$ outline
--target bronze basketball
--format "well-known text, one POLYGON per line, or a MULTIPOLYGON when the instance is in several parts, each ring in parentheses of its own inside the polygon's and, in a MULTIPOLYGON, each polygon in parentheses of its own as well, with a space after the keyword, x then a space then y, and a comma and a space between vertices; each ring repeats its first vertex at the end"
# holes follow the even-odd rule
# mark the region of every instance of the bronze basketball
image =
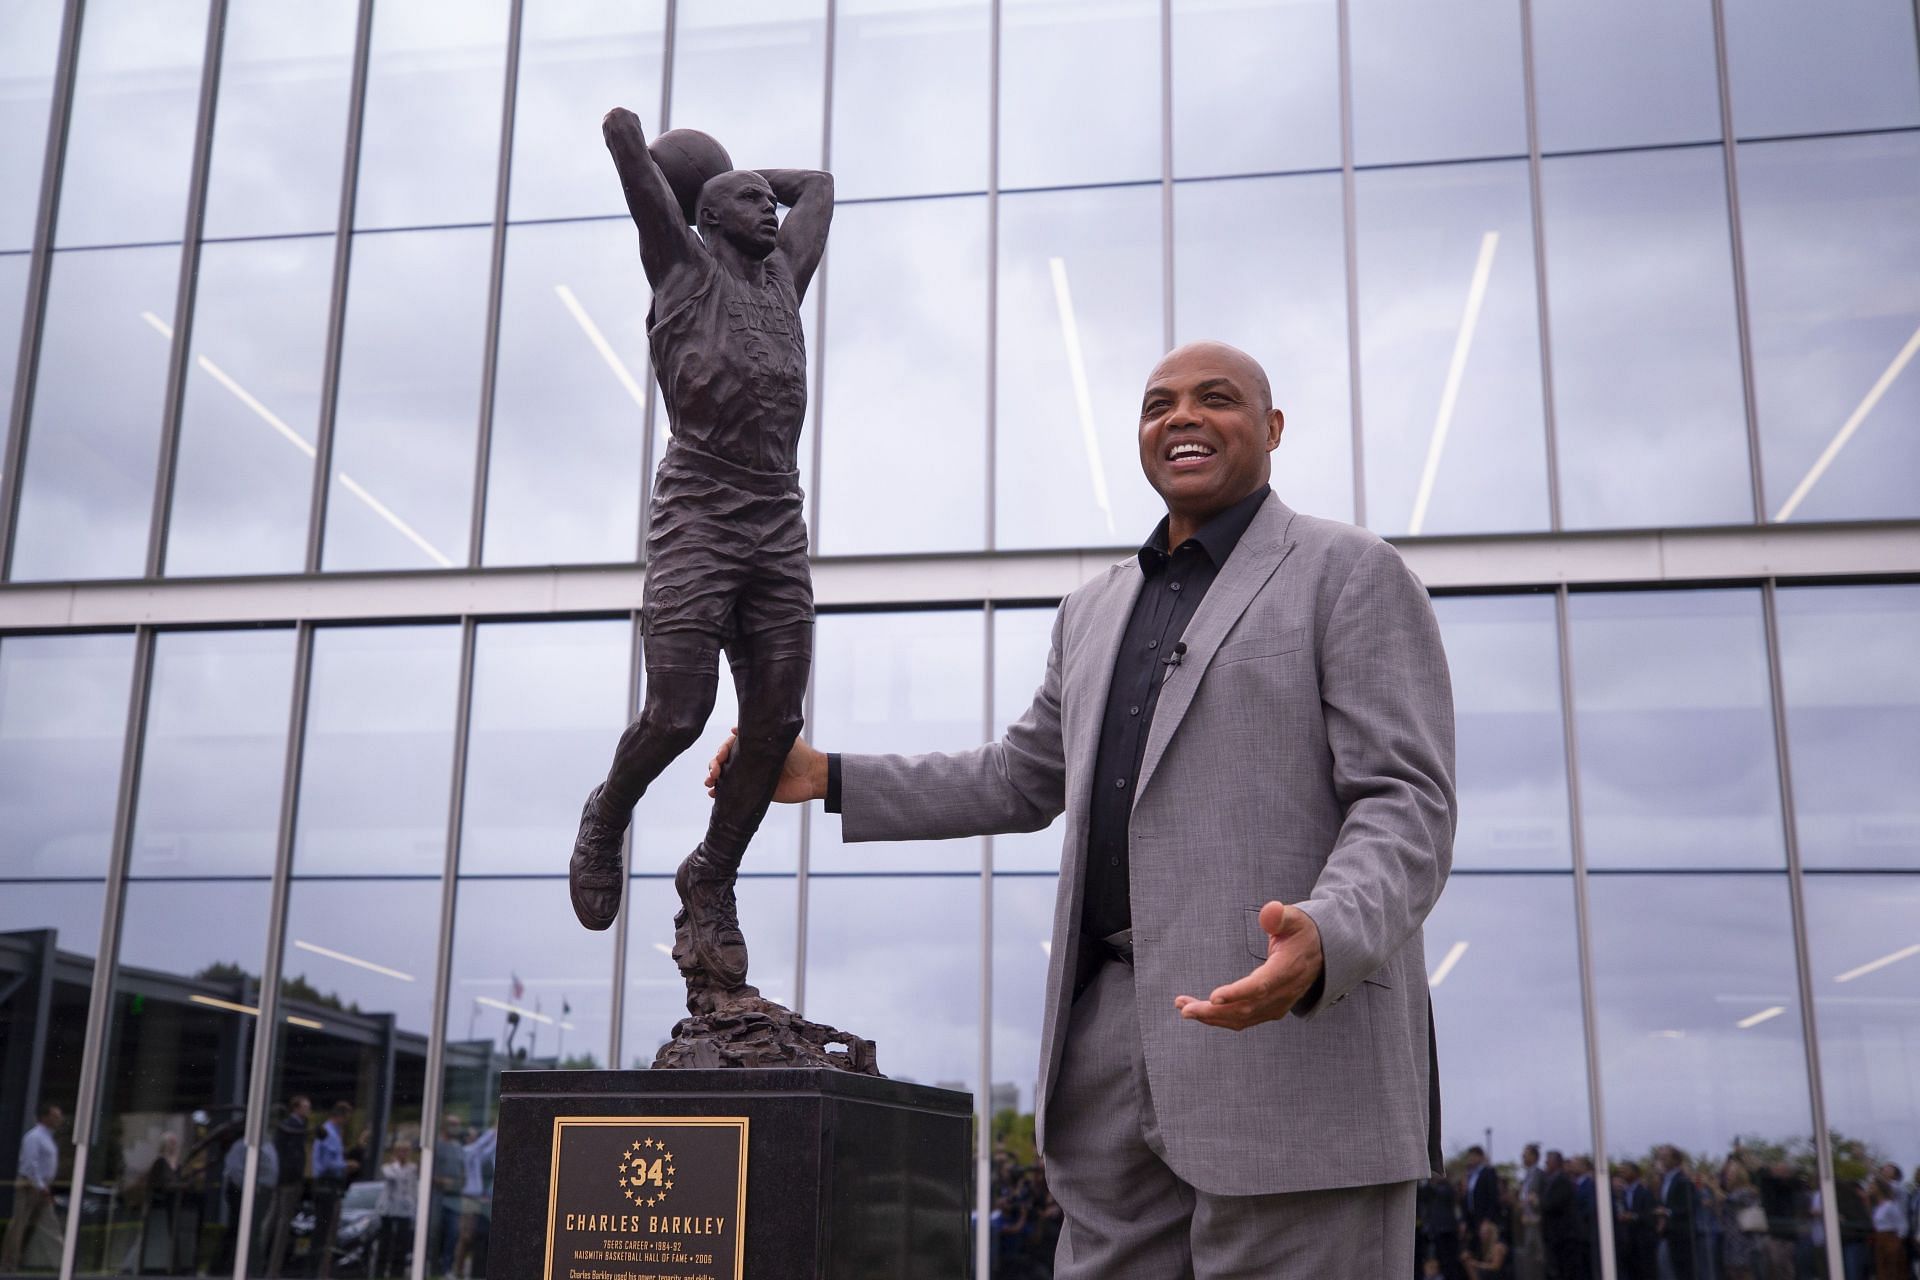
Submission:
POLYGON ((697 206, 701 190, 709 179, 734 168, 725 148, 710 135, 694 129, 677 128, 659 134, 649 146, 650 153, 671 187, 689 225, 697 222, 697 206))

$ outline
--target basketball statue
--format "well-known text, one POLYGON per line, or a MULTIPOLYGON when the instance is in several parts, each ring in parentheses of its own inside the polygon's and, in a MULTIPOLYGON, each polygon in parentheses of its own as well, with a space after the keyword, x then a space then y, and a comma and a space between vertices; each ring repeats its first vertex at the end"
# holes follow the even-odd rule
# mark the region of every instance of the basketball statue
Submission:
POLYGON ((603 132, 639 234, 639 253, 653 296, 647 320, 652 365, 666 408, 672 437, 656 470, 646 546, 646 590, 641 612, 647 689, 641 716, 620 737, 608 776, 586 799, 570 863, 569 892, 580 923, 598 931, 614 923, 626 883, 621 846, 637 802, 666 766, 696 742, 715 704, 719 653, 725 649, 740 704, 737 741, 718 780, 706 835, 677 868, 674 958, 687 983, 689 1012, 655 1060, 658 1067, 833 1065, 877 1075, 871 1043, 800 1019, 747 984, 749 953, 736 916, 735 881, 745 850, 768 809, 785 757, 799 732, 812 657, 814 611, 797 449, 807 403, 806 358, 799 307, 824 251, 835 204, 832 175, 810 170, 737 170, 718 141, 693 129, 673 129, 648 144, 637 116, 617 107, 604 117, 603 132))

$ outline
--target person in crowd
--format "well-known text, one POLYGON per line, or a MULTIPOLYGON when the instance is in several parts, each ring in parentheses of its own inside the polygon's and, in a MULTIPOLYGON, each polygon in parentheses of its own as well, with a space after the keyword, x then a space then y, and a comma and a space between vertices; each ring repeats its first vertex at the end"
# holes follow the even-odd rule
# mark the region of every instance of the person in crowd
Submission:
POLYGON ((1531 1141, 1523 1147, 1520 1170, 1514 1175, 1513 1258, 1516 1280, 1544 1280, 1546 1273, 1546 1253, 1541 1228, 1540 1199, 1544 1173, 1540 1166, 1540 1147, 1531 1141))
POLYGON ((1510 1280, 1514 1273, 1509 1246, 1501 1239, 1498 1223, 1490 1218, 1480 1222, 1474 1251, 1461 1260, 1470 1280, 1510 1280))
POLYGON ((156 1157, 145 1173, 143 1183, 145 1207, 131 1270, 136 1274, 172 1274, 180 1264, 178 1253, 178 1227, 183 1187, 180 1162, 181 1142, 179 1133, 170 1129, 161 1136, 156 1157))
POLYGON ((1574 1198, 1579 1227, 1579 1236, 1584 1253, 1587 1277, 1599 1277, 1602 1273, 1600 1254, 1601 1239, 1599 1232, 1598 1185, 1592 1161, 1589 1156, 1581 1155, 1569 1160, 1569 1172, 1574 1181, 1574 1198))
POLYGON ((1906 1241, 1907 1236, 1906 1207, 1899 1185, 1898 1167, 1884 1166, 1867 1182, 1866 1197, 1870 1210, 1872 1271, 1873 1280, 1913 1280, 1908 1264, 1906 1241), (1891 1167, 1892 1177, 1886 1176, 1891 1167))
POLYGON ((1465 1174, 1462 1210, 1469 1242, 1478 1241, 1480 1224, 1487 1221, 1499 1222, 1503 1197, 1501 1175, 1489 1163, 1484 1149, 1477 1144, 1468 1147, 1463 1155, 1465 1174))
POLYGON ((312 1102, 305 1094, 296 1094, 289 1098, 286 1113, 273 1133, 272 1140, 276 1149, 278 1174, 268 1220, 272 1231, 266 1273, 268 1280, 280 1278, 291 1242, 292 1224, 304 1197, 309 1159, 308 1153, 312 1102))
POLYGON ((1636 1161, 1624 1161, 1615 1166, 1616 1208, 1615 1246, 1621 1280, 1659 1280, 1656 1206, 1653 1195, 1641 1181, 1641 1170, 1636 1161))
POLYGON ((1721 1280, 1756 1280, 1765 1246, 1767 1219, 1751 1176, 1744 1164, 1730 1156, 1723 1164, 1720 1175, 1721 1263, 1721 1280))
POLYGON ((1562 1153, 1557 1150, 1548 1150, 1539 1184, 1539 1230, 1547 1274, 1554 1280, 1586 1280, 1585 1245, 1581 1238, 1579 1211, 1575 1201, 1574 1182, 1562 1153))
POLYGON ((1418 1225, 1421 1256, 1436 1263, 1443 1280, 1465 1280, 1460 1234, 1459 1200, 1452 1181, 1442 1174, 1437 1173, 1420 1186, 1418 1200, 1418 1225))
MULTIPOLYGON (((216 1266, 217 1272, 232 1273, 239 1242, 247 1150, 246 1142, 236 1139, 228 1146, 223 1162, 222 1185, 226 1224, 216 1266)), ((278 1177, 278 1150, 270 1140, 261 1145, 255 1173, 255 1193, 252 1239, 257 1242, 262 1238, 278 1177)), ((276 1110, 273 1123, 276 1127, 280 1118, 276 1110)))
POLYGON ((1656 1150, 1655 1165, 1660 1179, 1654 1220, 1658 1274, 1665 1280, 1693 1280, 1695 1237, 1694 1227, 1695 1205, 1694 1187, 1684 1168, 1684 1160, 1678 1149, 1671 1145, 1662 1145, 1656 1150))
POLYGON ((15 1181, 13 1208, 4 1239, 0 1244, 0 1271, 14 1271, 20 1268, 27 1244, 44 1217, 53 1213, 53 1184, 59 1167, 59 1147, 56 1137, 65 1120, 63 1108, 50 1101, 43 1101, 36 1111, 36 1122, 22 1138, 15 1181))
POLYGON ((434 1149, 431 1181, 434 1193, 438 1250, 434 1259, 435 1273, 442 1276, 452 1275, 459 1236, 461 1189, 465 1180, 463 1135, 465 1127, 463 1118, 455 1113, 442 1118, 441 1132, 434 1149))
POLYGON ((408 1275, 416 1212, 419 1172, 412 1143, 403 1139, 394 1143, 389 1152, 389 1158, 380 1168, 382 1188, 379 1204, 381 1224, 376 1256, 376 1274, 397 1277, 408 1275))
POLYGON ((1796 1274, 1800 1227, 1810 1189, 1804 1175, 1785 1159, 1769 1165, 1762 1163, 1749 1164, 1748 1154, 1736 1144, 1733 1155, 1755 1178, 1767 1228, 1764 1253, 1768 1278, 1791 1277, 1796 1274))
POLYGON ((343 1100, 335 1103, 313 1147, 314 1196, 315 1204, 315 1238, 318 1243, 318 1276, 331 1277, 334 1249, 338 1231, 341 1201, 357 1169, 348 1159, 345 1137, 353 1112, 353 1104, 343 1100))
POLYGON ((498 1129, 491 1127, 462 1147, 459 1235, 451 1274, 460 1278, 485 1276, 490 1231, 491 1191, 498 1129))

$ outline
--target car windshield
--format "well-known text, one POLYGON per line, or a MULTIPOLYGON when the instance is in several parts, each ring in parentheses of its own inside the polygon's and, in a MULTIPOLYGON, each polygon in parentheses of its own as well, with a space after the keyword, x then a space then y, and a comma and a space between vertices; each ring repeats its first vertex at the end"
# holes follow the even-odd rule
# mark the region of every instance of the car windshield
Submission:
POLYGON ((375 1181, 355 1183, 348 1188, 343 1204, 344 1209, 372 1209, 377 1208, 383 1188, 383 1183, 375 1181))

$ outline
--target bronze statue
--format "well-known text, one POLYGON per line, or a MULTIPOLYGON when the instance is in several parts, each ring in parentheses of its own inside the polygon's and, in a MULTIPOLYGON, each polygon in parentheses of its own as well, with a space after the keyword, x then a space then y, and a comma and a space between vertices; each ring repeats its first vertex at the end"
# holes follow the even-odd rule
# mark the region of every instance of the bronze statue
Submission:
POLYGON ((806 357, 799 306, 823 254, 834 207, 832 175, 812 170, 736 171, 718 142, 693 130, 673 130, 648 145, 637 116, 617 107, 606 115, 602 132, 621 179, 653 298, 647 321, 653 368, 665 402, 672 437, 656 472, 647 541, 647 585, 642 617, 647 692, 641 717, 621 735, 608 777, 587 797, 570 863, 570 894, 578 918, 589 929, 607 929, 617 914, 624 886, 621 839, 644 789, 701 733, 714 705, 720 649, 726 650, 739 700, 738 745, 717 785, 707 835, 677 869, 674 958, 687 981, 689 1012, 655 1065, 837 1065, 876 1074, 871 1044, 803 1021, 747 986, 748 952, 737 918, 735 880, 745 849, 766 813, 785 757, 799 731, 811 662, 814 613, 797 451, 807 400, 806 357))

